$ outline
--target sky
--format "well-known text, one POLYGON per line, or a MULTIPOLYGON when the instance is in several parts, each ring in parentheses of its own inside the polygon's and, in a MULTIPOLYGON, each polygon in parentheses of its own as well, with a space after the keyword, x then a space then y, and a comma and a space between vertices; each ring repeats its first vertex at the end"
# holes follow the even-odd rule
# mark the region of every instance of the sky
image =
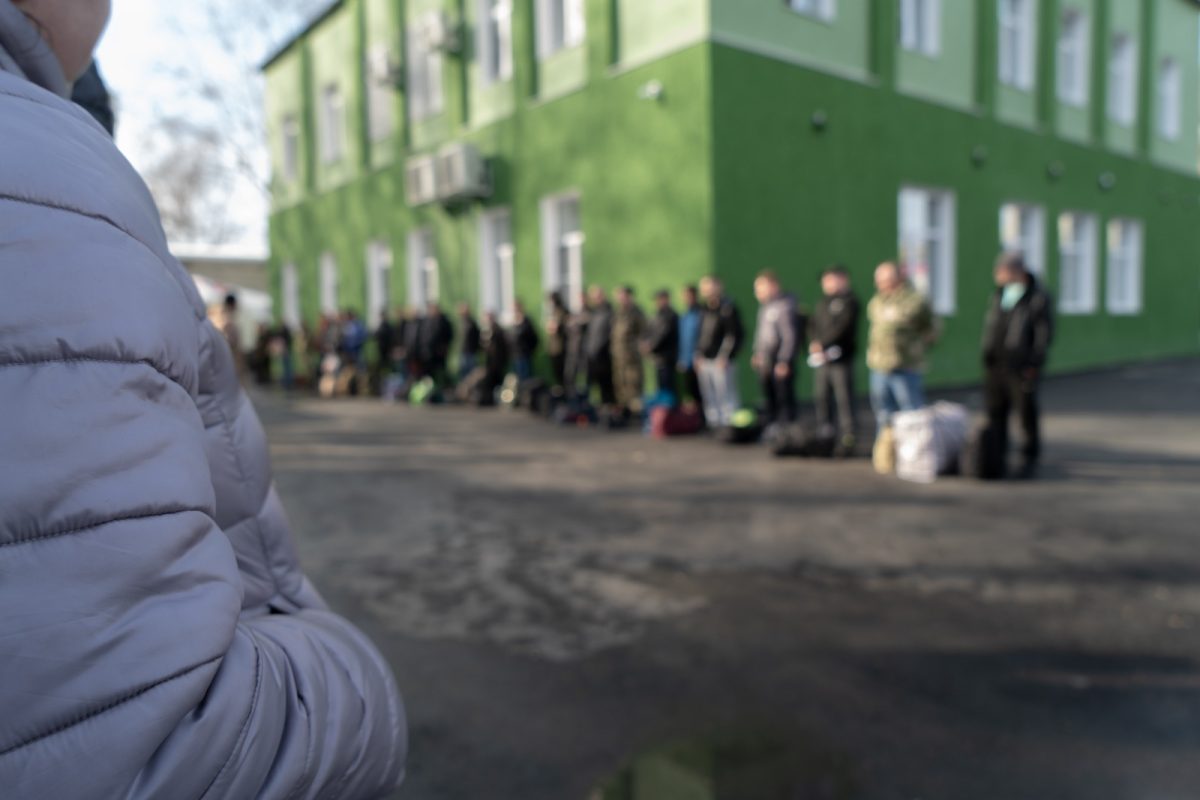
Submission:
MULTIPOLYGON (((166 114, 202 114, 205 108, 187 99, 171 67, 189 62, 210 64, 218 70, 229 61, 218 46, 201 32, 206 28, 195 16, 194 4, 151 0, 115 0, 110 25, 97 50, 97 61, 115 99, 117 114, 117 145, 136 168, 145 169, 157 140, 161 144, 161 133, 154 122, 166 114)), ((246 229, 236 243, 265 252, 266 203, 260 192, 247 180, 240 180, 229 196, 228 205, 246 229)), ((221 76, 223 80, 247 79, 231 74, 221 76)), ((261 156, 266 157, 264 141, 261 156)))

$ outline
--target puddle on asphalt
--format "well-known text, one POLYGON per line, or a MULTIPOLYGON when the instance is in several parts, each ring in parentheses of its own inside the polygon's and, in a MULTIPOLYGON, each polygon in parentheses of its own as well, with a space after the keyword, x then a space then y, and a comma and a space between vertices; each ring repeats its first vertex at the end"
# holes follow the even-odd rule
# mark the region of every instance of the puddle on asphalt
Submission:
POLYGON ((679 742, 638 756, 621 771, 592 792, 586 800, 850 800, 855 792, 850 763, 846 758, 811 743, 767 735, 739 736, 730 735, 679 742))

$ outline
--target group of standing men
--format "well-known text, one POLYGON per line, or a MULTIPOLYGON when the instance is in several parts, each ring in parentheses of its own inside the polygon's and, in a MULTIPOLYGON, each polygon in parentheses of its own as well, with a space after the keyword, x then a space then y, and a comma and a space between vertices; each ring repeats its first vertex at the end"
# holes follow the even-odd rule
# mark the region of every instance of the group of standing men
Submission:
MULTIPOLYGON (((666 289, 654 294, 654 313, 649 317, 639 308, 632 286, 619 287, 613 303, 604 289, 595 285, 579 296, 572 310, 558 292, 549 295, 544 339, 554 385, 576 400, 597 396, 609 415, 630 417, 642 411, 647 358, 651 363, 659 396, 700 403, 708 427, 729 427, 741 405, 735 364, 748 340, 739 309, 716 276, 682 288, 682 309, 677 312, 666 289)), ((836 434, 839 450, 848 455, 856 449, 855 373, 861 307, 845 268, 835 264, 820 274, 821 296, 807 316, 773 271, 760 272, 753 286, 759 309, 751 341, 751 359, 763 396, 762 424, 791 423, 797 419, 796 371, 802 357, 813 370, 817 427, 836 434)), ((994 274, 996 285, 985 322, 982 348, 988 418, 1002 448, 1007 451, 1007 417, 1018 409, 1025 435, 1021 477, 1033 476, 1041 451, 1037 388, 1053 336, 1052 300, 1018 253, 1005 253, 998 259, 994 274)), ((892 417, 898 412, 919 409, 925 404, 923 385, 926 355, 940 333, 928 300, 909 282, 899 264, 886 261, 875 270, 875 295, 867 306, 869 337, 866 359, 870 374, 870 395, 877 428, 876 455, 891 448, 892 417)), ((465 304, 458 309, 461 328, 458 381, 477 371, 482 376, 484 396, 512 372, 521 380, 530 379, 541 336, 518 300, 505 327, 492 311, 478 324, 465 304)), ((448 383, 447 358, 456 332, 435 301, 420 316, 410 313, 393 322, 385 318, 376 333, 379 348, 395 371, 448 383)))

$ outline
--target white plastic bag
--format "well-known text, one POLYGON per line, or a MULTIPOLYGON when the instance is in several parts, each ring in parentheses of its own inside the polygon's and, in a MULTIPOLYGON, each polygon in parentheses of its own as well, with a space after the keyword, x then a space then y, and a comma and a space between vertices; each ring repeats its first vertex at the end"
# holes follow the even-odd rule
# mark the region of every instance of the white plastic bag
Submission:
POLYGON ((893 418, 896 452, 896 474, 903 480, 920 483, 933 483, 939 475, 947 474, 957 464, 968 439, 970 428, 970 414, 963 405, 940 402, 932 406, 916 411, 896 413, 893 418))

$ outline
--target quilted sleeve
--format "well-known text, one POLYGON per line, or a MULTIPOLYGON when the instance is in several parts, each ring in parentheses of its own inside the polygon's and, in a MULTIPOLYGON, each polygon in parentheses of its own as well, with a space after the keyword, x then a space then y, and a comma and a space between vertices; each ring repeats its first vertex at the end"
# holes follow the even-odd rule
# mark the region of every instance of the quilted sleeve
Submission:
POLYGON ((159 253, 120 224, 33 189, 12 190, 0 169, 0 507, 0 786, 12 797, 246 798, 377 797, 391 790, 402 777, 406 748, 403 711, 389 668, 369 641, 346 621, 318 606, 242 612, 244 584, 233 542, 221 527, 208 458, 208 431, 197 404, 203 325, 159 253))

